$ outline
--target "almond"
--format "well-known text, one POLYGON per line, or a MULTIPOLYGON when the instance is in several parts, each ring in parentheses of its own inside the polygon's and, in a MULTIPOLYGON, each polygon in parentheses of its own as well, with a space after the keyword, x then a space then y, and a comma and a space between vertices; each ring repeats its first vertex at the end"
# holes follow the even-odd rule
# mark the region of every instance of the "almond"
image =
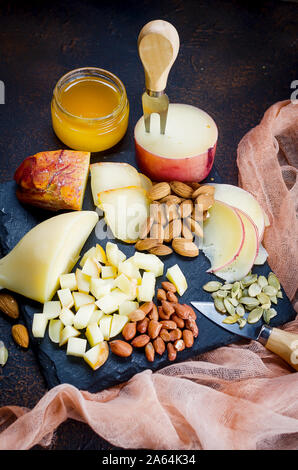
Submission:
POLYGON ((135 337, 136 333, 136 323, 134 322, 129 322, 128 324, 127 322, 122 331, 122 335, 125 340, 128 341, 132 340, 135 337))
POLYGON ((182 223, 180 219, 175 219, 171 221, 170 221, 168 225, 165 227, 164 232, 164 241, 167 242, 171 242, 173 239, 181 236, 182 223))
POLYGON ((213 195, 206 194, 202 194, 198 196, 195 201, 200 207, 201 205, 202 210, 205 211, 212 207, 212 206, 214 203, 214 199, 213 195))
POLYGON ((0 292, 0 310, 11 318, 15 319, 19 318, 19 309, 18 304, 14 297, 8 293, 4 292, 0 292))
POLYGON ((184 320, 188 319, 189 317, 189 310, 188 310, 186 305, 182 305, 177 303, 177 304, 174 305, 175 314, 176 313, 178 317, 184 320))
POLYGON ((139 239, 135 245, 136 250, 141 251, 147 251, 153 248, 158 245, 159 241, 159 240, 151 238, 146 238, 141 240, 140 241, 139 239))
POLYGON ((17 325, 13 325, 11 330, 14 341, 20 346, 24 348, 28 348, 29 344, 29 335, 27 329, 24 325, 20 324, 15 324, 17 325))
POLYGON ((197 221, 198 222, 202 222, 204 219, 204 213, 202 209, 202 207, 197 204, 195 204, 193 210, 191 214, 191 218, 197 221))
POLYGON ((194 319, 190 317, 185 321, 185 324, 186 328, 190 330, 195 338, 198 336, 198 332, 199 332, 195 319, 194 319))
POLYGON ((199 252, 199 250, 197 246, 190 240, 188 240, 184 238, 174 238, 172 242, 172 247, 176 253, 180 254, 181 256, 190 257, 194 257, 198 256, 199 252))
POLYGON ((177 339, 174 343, 174 347, 177 351, 181 351, 185 349, 185 344, 183 340, 181 339, 177 339))
POLYGON ((161 305, 162 303, 162 308, 165 314, 166 315, 170 316, 171 315, 175 312, 175 308, 174 307, 170 302, 166 300, 162 300, 161 305))
POLYGON ((160 339, 161 337, 164 342, 169 342, 171 338, 170 336, 170 332, 166 331, 168 330, 164 328, 162 328, 160 332, 160 339))
POLYGON ((173 321, 171 320, 163 320, 160 322, 163 328, 167 329, 172 330, 177 328, 177 324, 173 321))
POLYGON ((170 183, 170 187, 175 194, 177 194, 177 195, 187 199, 191 197, 193 193, 193 188, 182 182, 178 181, 174 181, 170 183))
POLYGON ((166 222, 166 218, 164 210, 162 205, 155 201, 156 202, 151 203, 150 208, 150 214, 154 221, 155 222, 159 224, 164 225, 166 222))
POLYGON ((201 185, 199 184, 201 183, 195 182, 191 182, 187 184, 193 188, 193 190, 194 190, 198 189, 201 185))
POLYGON ((149 190, 148 194, 148 198, 151 200, 158 200, 170 195, 171 191, 171 189, 170 185, 166 182, 161 182, 156 184, 149 190))
POLYGON ((165 290, 159 288, 157 291, 157 299, 161 301, 163 300, 167 300, 167 294, 165 290))
POLYGON ((148 325, 148 335, 149 335, 151 339, 155 339, 159 334, 162 327, 162 324, 157 321, 151 319, 148 325))
POLYGON ((177 356, 177 352, 174 347, 172 343, 168 343, 167 346, 168 357, 169 361, 173 361, 175 360, 177 356))
POLYGON ((170 334, 170 341, 173 342, 182 338, 182 332, 179 328, 175 328, 177 329, 174 329, 169 332, 170 334))
POLYGON ((158 310, 155 304, 154 303, 152 309, 148 315, 148 317, 150 320, 154 320, 158 321, 159 317, 158 312, 158 310))
POLYGON ((215 187, 207 185, 203 185, 201 186, 193 192, 192 197, 194 199, 196 199, 199 195, 204 194, 212 195, 213 196, 215 192, 215 187))
POLYGON ((184 341, 185 347, 189 348, 193 346, 194 339, 193 335, 191 331, 187 329, 185 329, 184 331, 183 329, 182 336, 184 341))
POLYGON ((141 239, 145 239, 150 231, 151 227, 152 226, 154 222, 154 218, 151 216, 149 216, 141 226, 139 232, 139 238, 141 239))
POLYGON ((158 309, 158 314, 159 318, 163 320, 167 320, 170 319, 171 314, 166 314, 161 306, 159 306, 158 309))
POLYGON ((110 341, 109 344, 111 350, 114 354, 119 356, 122 357, 129 357, 132 353, 133 349, 131 345, 128 343, 124 341, 120 340, 112 340, 114 341, 110 341))
POLYGON ((133 311, 128 314, 129 319, 131 322, 135 322, 143 320, 147 314, 140 308, 133 311))
POLYGON ((203 229, 199 222, 191 218, 187 219, 186 218, 186 222, 189 227, 190 230, 197 236, 203 238, 203 229))
POLYGON ((148 317, 145 317, 144 319, 138 322, 137 323, 137 331, 142 334, 146 333, 149 325, 150 321, 148 317))
POLYGON ((155 357, 155 350, 152 343, 150 341, 145 347, 145 353, 146 357, 149 362, 153 362, 155 357))
POLYGON ((170 291, 174 293, 177 291, 175 285, 168 281, 163 281, 161 284, 163 289, 167 291, 170 291))
POLYGON ((181 218, 185 218, 190 216, 192 212, 193 208, 193 204, 192 200, 188 199, 187 199, 180 204, 179 209, 179 214, 181 218))
POLYGON ((187 311, 189 313, 189 317, 195 319, 197 318, 197 316, 195 312, 191 306, 186 304, 183 304, 183 306, 187 311))
POLYGON ((174 313, 171 317, 172 320, 176 323, 178 328, 183 329, 185 325, 184 320, 177 315, 175 314, 174 313))
POLYGON ((179 204, 183 201, 182 200, 180 197, 171 194, 165 197, 160 200, 160 203, 171 204, 179 204))
POLYGON ((134 347, 140 348, 146 346, 146 344, 148 344, 150 340, 150 338, 149 336, 145 334, 140 334, 142 335, 137 336, 132 340, 131 345, 134 347))
POLYGON ((172 292, 167 292, 167 300, 172 303, 177 303, 178 301, 178 299, 176 295, 172 292))
POLYGON ((162 242, 164 238, 164 230, 162 225, 160 224, 154 223, 151 228, 150 231, 150 238, 158 241, 158 243, 162 243, 162 242))
POLYGON ((188 240, 193 240, 193 234, 185 222, 185 219, 182 224, 182 228, 181 233, 182 237, 188 240))
POLYGON ((154 305, 152 301, 148 302, 146 302, 140 306, 139 305, 139 309, 141 309, 145 314, 146 315, 152 310, 154 305))
POLYGON ((166 219, 167 217, 168 222, 170 222, 172 220, 177 219, 180 217, 179 212, 179 206, 175 204, 166 204, 165 209, 166 219))
POLYGON ((162 355, 164 353, 165 349, 165 343, 161 337, 159 336, 153 340, 153 345, 156 353, 160 355, 162 355))
POLYGON ((150 253, 155 255, 158 256, 166 256, 172 253, 173 251, 171 247, 161 244, 154 247, 149 250, 150 253))

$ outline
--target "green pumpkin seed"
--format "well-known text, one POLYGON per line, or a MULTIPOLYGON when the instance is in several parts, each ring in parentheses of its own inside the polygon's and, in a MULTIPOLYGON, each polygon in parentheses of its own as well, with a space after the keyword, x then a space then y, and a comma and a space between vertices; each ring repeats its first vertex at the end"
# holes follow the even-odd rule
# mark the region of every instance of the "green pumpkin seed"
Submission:
POLYGON ((238 300, 243 296, 243 292, 241 288, 239 288, 239 290, 236 296, 237 300, 238 300))
POLYGON ((265 294, 262 291, 261 293, 257 295, 257 299, 259 300, 261 304, 265 304, 270 302, 270 300, 269 296, 265 294))
POLYGON ((269 296, 269 297, 274 296, 277 294, 278 290, 274 287, 270 285, 266 286, 262 289, 263 292, 269 296))
POLYGON ((261 305, 262 309, 265 310, 270 308, 271 306, 271 302, 269 299, 269 302, 261 305))
POLYGON ((236 308, 236 313, 239 317, 243 317, 245 314, 245 310, 242 304, 238 304, 236 308))
POLYGON ((230 297, 228 299, 231 304, 235 307, 239 304, 239 302, 236 298, 230 297))
POLYGON ((227 311, 230 315, 234 315, 235 313, 235 307, 231 304, 227 298, 224 298, 223 301, 225 307, 227 311))
POLYGON ((221 288, 223 290, 231 290, 233 286, 233 284, 228 283, 224 284, 221 288))
POLYGON ((280 289, 277 293, 276 297, 277 295, 277 299, 278 298, 282 299, 283 297, 282 291, 280 289))
POLYGON ((260 307, 256 307, 258 308, 253 309, 249 314, 247 318, 247 322, 251 324, 257 323, 260 319, 261 318, 263 313, 263 309, 260 307))
POLYGON ((270 299, 271 302, 275 304, 277 304, 278 300, 277 302, 277 296, 271 296, 270 299))
POLYGON ((238 321, 239 327, 240 328, 242 329, 245 325, 246 325, 247 321, 246 319, 242 318, 238 318, 237 323, 238 321))
POLYGON ((216 309, 217 310, 221 313, 225 313, 227 312, 223 302, 223 299, 221 299, 217 297, 214 300, 214 305, 216 309))
POLYGON ((212 292, 211 295, 214 300, 217 296, 217 290, 216 292, 212 292))
POLYGON ((217 281, 211 281, 207 283, 203 286, 203 288, 204 290, 208 292, 214 292, 218 290, 222 287, 222 283, 217 281))
POLYGON ((252 274, 245 276, 241 281, 243 287, 247 287, 253 283, 257 281, 258 277, 257 274, 252 274))
POLYGON ((219 289, 216 293, 218 298, 224 298, 228 296, 228 291, 225 291, 220 289, 220 291, 219 289))
POLYGON ((269 324, 270 320, 277 315, 276 309, 270 308, 263 312, 263 318, 266 323, 269 324))
POLYGON ((259 284, 256 282, 252 284, 251 284, 248 289, 248 293, 250 297, 255 297, 261 292, 261 288, 259 284))
POLYGON ((222 323, 231 324, 233 324, 237 322, 239 317, 237 316, 239 315, 232 315, 228 316, 224 319, 222 323))
POLYGON ((258 281, 257 281, 261 288, 266 287, 264 286, 268 285, 268 282, 265 276, 261 275, 258 277, 258 281))
POLYGON ((235 298, 240 290, 240 283, 241 282, 237 281, 233 284, 231 291, 231 294, 232 298, 235 298))
POLYGON ((259 300, 253 297, 245 296, 243 297, 241 297, 240 302, 241 303, 248 306, 258 306, 259 304, 259 300))
POLYGON ((249 295, 248 292, 248 288, 244 288, 242 294, 243 297, 247 297, 249 295))
POLYGON ((274 273, 270 273, 268 277, 268 284, 273 287, 277 289, 277 292, 280 288, 280 283, 277 277, 274 273))

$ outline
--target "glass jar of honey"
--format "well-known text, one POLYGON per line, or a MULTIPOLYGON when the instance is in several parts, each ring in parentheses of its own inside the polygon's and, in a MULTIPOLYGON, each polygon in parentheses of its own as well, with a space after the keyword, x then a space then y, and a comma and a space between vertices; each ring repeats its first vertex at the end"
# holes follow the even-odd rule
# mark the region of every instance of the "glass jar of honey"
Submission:
POLYGON ((93 67, 87 67, 71 71, 60 78, 54 89, 51 106, 52 122, 53 128, 58 138, 71 149, 92 152, 98 152, 111 148, 121 140, 127 130, 129 114, 129 105, 125 88, 121 80, 113 74, 105 70, 93 67))

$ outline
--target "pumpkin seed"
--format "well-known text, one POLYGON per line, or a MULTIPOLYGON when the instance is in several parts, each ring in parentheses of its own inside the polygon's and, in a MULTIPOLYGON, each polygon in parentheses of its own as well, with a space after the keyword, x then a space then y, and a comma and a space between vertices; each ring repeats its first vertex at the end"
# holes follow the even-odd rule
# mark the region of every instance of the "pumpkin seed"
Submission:
POLYGON ((274 287, 270 285, 266 286, 262 289, 263 292, 269 296, 269 297, 274 296, 277 294, 278 290, 274 287))
POLYGON ((242 318, 238 318, 237 323, 238 321, 239 327, 240 328, 242 329, 245 325, 246 325, 247 321, 246 319, 242 318))
POLYGON ((243 297, 241 297, 240 302, 241 303, 248 306, 258 306, 259 304, 259 300, 253 297, 245 296, 243 297))
POLYGON ((270 302, 270 300, 269 296, 262 292, 261 293, 257 295, 257 299, 259 300, 261 304, 265 304, 270 302))
POLYGON ((230 297, 228 297, 229 302, 235 307, 239 304, 239 302, 236 298, 230 297))
POLYGON ((231 290, 233 286, 233 284, 228 283, 224 284, 221 288, 223 290, 231 290))
POLYGON ((243 295, 243 291, 240 287, 239 290, 236 296, 237 300, 239 301, 239 300, 243 295))
POLYGON ((245 310, 242 304, 238 304, 236 308, 236 312, 239 317, 243 317, 245 314, 245 310))
POLYGON ((217 293, 218 291, 214 292, 212 292, 211 295, 214 300, 217 296, 217 293))
POLYGON ((248 292, 248 288, 244 288, 242 292, 242 296, 245 297, 247 297, 249 295, 248 292))
POLYGON ((223 302, 223 299, 216 297, 214 300, 214 305, 216 309, 217 310, 221 313, 226 313, 226 309, 223 302))
POLYGON ((265 310, 270 308, 271 306, 271 302, 269 299, 269 302, 261 305, 262 309, 265 310))
POLYGON ((204 290, 208 292, 214 292, 218 290, 222 287, 222 283, 217 281, 211 281, 207 283, 203 286, 203 288, 204 290))
POLYGON ((239 316, 234 314, 234 315, 227 316, 223 321, 222 323, 231 324, 233 324, 237 322, 239 317, 237 317, 239 316))
POLYGON ((247 287, 253 283, 256 282, 258 277, 257 274, 252 274, 245 276, 241 281, 243 287, 247 287))
POLYGON ((268 277, 268 284, 273 287, 277 289, 277 292, 280 288, 280 283, 277 277, 274 273, 270 273, 268 277))
POLYGON ((278 300, 277 302, 277 296, 271 296, 270 299, 271 302, 275 304, 277 304, 278 300))
POLYGON ((240 290, 240 283, 241 282, 237 281, 233 284, 233 286, 231 290, 231 294, 232 298, 235 298, 240 290))
POLYGON ((259 284, 256 282, 252 284, 251 284, 248 289, 248 293, 250 297, 255 297, 261 292, 261 288, 259 284))
POLYGON ((268 285, 268 282, 265 276, 261 275, 258 277, 258 281, 257 281, 261 288, 266 287, 264 286, 268 285))
POLYGON ((269 324, 270 320, 277 315, 276 309, 270 308, 263 312, 263 318, 266 323, 269 324))
POLYGON ((279 290, 276 295, 278 299, 279 298, 282 299, 283 297, 282 291, 280 290, 279 290))
POLYGON ((217 297, 222 298, 224 298, 228 296, 228 291, 225 291, 220 289, 219 291, 218 289, 217 293, 216 291, 217 297))
POLYGON ((225 307, 227 311, 230 315, 234 315, 235 313, 235 307, 231 304, 227 298, 224 298, 223 301, 225 307))
POLYGON ((260 307, 256 307, 258 308, 253 309, 249 314, 247 318, 247 322, 251 324, 257 323, 260 319, 261 318, 263 313, 263 309, 260 307))

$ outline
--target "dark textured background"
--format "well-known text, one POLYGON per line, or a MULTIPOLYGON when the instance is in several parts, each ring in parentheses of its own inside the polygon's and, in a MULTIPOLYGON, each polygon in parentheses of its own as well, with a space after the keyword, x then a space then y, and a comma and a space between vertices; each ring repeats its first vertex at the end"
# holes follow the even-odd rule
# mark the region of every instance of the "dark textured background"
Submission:
MULTIPOLYGON (((16 168, 26 156, 45 150, 52 150, 63 147, 52 132, 50 117, 50 104, 52 89, 60 76, 71 69, 88 65, 101 67, 112 71, 122 79, 126 87, 131 108, 130 123, 127 135, 119 145, 110 152, 109 159, 119 152, 131 150, 133 126, 141 113, 140 98, 144 84, 143 72, 137 53, 136 42, 139 31, 147 21, 160 18, 172 22, 179 32, 181 43, 180 51, 169 78, 167 91, 171 101, 190 103, 199 106, 211 114, 219 128, 219 139, 216 157, 216 165, 224 181, 237 184, 236 151, 238 142, 249 129, 258 123, 266 109, 273 103, 290 97, 290 83, 297 78, 297 22, 298 4, 293 2, 256 2, 180 0, 164 1, 160 0, 134 1, 74 1, 28 2, 22 7, 0 1, 0 78, 5 84, 6 97, 5 104, 0 106, 0 182, 11 180, 16 168)), ((10 335, 11 323, 0 314, 0 336, 6 340, 11 359, 0 373, 0 406, 9 404, 32 407, 44 394, 46 387, 33 352, 20 350, 14 343, 10 335)), ((84 424, 69 420, 58 427, 52 449, 108 449, 113 447, 98 437, 84 424)))

